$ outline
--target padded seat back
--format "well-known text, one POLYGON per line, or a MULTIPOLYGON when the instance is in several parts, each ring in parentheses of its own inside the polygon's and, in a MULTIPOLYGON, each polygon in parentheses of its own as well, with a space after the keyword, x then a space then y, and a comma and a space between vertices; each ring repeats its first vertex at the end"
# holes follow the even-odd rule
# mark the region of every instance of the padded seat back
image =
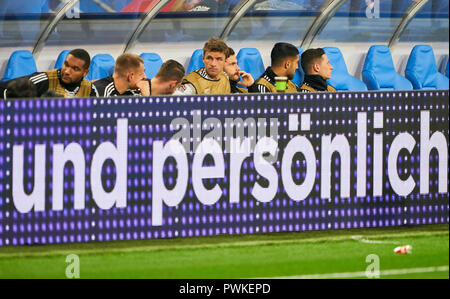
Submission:
POLYGON ((160 56, 156 53, 143 53, 139 56, 144 60, 145 69, 146 77, 150 79, 154 77, 158 72, 163 63, 163 62, 160 56))
POLYGON ((186 74, 188 74, 203 67, 204 67, 203 58, 203 49, 198 49, 193 52, 193 53, 187 69, 186 74))
POLYGON ((236 56, 238 64, 241 70, 251 74, 254 79, 256 80, 265 72, 265 68, 263 62, 260 52, 255 48, 242 48, 236 56))
POLYGON ((449 78, 449 65, 450 59, 449 61, 448 59, 447 64, 445 71, 445 75, 449 78))
POLYGON ((297 47, 297 48, 299 51, 299 57, 298 68, 296 72, 292 81, 294 81, 292 82, 298 86, 301 86, 302 82, 303 84, 305 74, 301 65, 301 56, 303 52, 303 50, 301 47, 297 47))
POLYGON ((110 54, 96 54, 92 59, 89 72, 85 79, 89 80, 89 81, 101 79, 110 76, 114 73, 115 60, 114 59, 110 54))
POLYGON ((406 68, 405 73, 406 77, 410 80, 413 85, 414 89, 422 90, 423 89, 449 89, 449 79, 440 73, 438 71, 433 49, 428 45, 417 45, 412 49, 406 68))
POLYGON ((65 50, 61 52, 58 57, 55 64, 55 69, 60 69, 63 65, 67 56, 68 55, 70 51, 69 50, 65 50))
POLYGON ((30 75, 37 72, 36 64, 33 56, 31 52, 27 50, 19 50, 13 52, 10 57, 2 81, 8 81, 17 78, 30 75))
POLYGON ((383 45, 371 46, 365 60, 362 72, 362 77, 369 90, 412 90, 413 87, 410 81, 396 72, 391 54, 389 48, 383 45))
POLYGON ((338 48, 334 47, 325 47, 324 50, 330 62, 333 67, 331 79, 328 80, 328 84, 332 85, 334 87, 339 91, 367 91, 367 86, 360 80, 350 75, 347 68, 344 58, 341 52, 338 48))

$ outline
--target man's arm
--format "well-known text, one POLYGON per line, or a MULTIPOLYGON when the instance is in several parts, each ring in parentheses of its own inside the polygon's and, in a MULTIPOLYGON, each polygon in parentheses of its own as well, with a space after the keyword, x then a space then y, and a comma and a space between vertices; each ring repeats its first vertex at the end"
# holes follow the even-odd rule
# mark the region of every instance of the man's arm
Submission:
POLYGON ((137 83, 137 87, 138 87, 140 91, 140 95, 143 96, 150 96, 150 79, 144 79, 137 83))
POLYGON ((265 85, 259 84, 254 84, 254 90, 257 90, 254 92, 261 93, 270 93, 270 91, 265 85))
POLYGON ((248 92, 251 93, 258 93, 260 92, 257 84, 254 84, 248 87, 248 92))
POLYGON ((181 84, 173 94, 174 95, 196 95, 197 93, 197 92, 194 86, 190 83, 183 83, 185 84, 181 84))
POLYGON ((49 79, 47 74, 45 73, 35 73, 29 77, 29 80, 35 85, 37 89, 37 93, 38 97, 40 97, 46 92, 49 90, 49 79))

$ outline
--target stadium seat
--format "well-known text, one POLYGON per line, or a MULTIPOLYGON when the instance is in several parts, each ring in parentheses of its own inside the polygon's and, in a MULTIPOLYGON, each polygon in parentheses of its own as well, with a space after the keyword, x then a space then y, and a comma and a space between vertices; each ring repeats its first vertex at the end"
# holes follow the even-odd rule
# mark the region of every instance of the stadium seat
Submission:
POLYGON ((360 80, 350 75, 347 68, 346 63, 343 56, 341 52, 338 48, 334 47, 325 47, 324 50, 330 62, 333 67, 331 79, 327 82, 334 87, 339 91, 367 91, 366 85, 360 80))
POLYGON ((17 78, 30 75, 37 72, 36 64, 33 56, 31 52, 27 50, 19 50, 12 53, 9 59, 2 81, 8 81, 17 78))
POLYGON ((201 68, 204 67, 203 58, 203 51, 202 49, 198 49, 194 51, 191 57, 186 74, 192 73, 191 72, 201 68))
POLYGON ((414 88, 419 90, 442 89, 449 89, 449 79, 438 71, 433 49, 428 45, 418 45, 413 48, 408 61, 405 72, 405 76, 410 80, 414 88))
POLYGON ((254 79, 256 80, 265 72, 265 68, 263 62, 260 52, 255 48, 242 48, 236 56, 238 64, 241 70, 251 74, 254 79))
POLYGON ((87 74, 86 79, 90 81, 95 80, 101 79, 112 75, 114 71, 115 61, 113 57, 109 54, 98 54, 93 57, 93 58, 91 62, 90 69, 88 75, 87 74))
POLYGON ((449 65, 450 59, 449 61, 448 59, 447 64, 445 71, 445 75, 447 76, 448 79, 449 77, 449 65))
POLYGON ((145 71, 147 78, 151 79, 152 78, 156 75, 160 68, 163 63, 163 62, 160 56, 156 53, 143 53, 139 56, 144 60, 145 70, 145 71))
POLYGON ((60 69, 64 63, 67 56, 70 51, 71 50, 65 50, 61 52, 58 57, 55 64, 55 69, 60 69))
POLYGON ((298 68, 292 81, 298 86, 299 86, 303 83, 304 79, 304 75, 305 75, 301 65, 301 56, 303 52, 303 50, 301 47, 297 47, 297 48, 299 51, 299 57, 298 68))
POLYGON ((391 54, 389 48, 383 45, 377 45, 370 48, 365 61, 362 72, 362 78, 369 90, 412 90, 413 87, 410 81, 396 72, 391 54))

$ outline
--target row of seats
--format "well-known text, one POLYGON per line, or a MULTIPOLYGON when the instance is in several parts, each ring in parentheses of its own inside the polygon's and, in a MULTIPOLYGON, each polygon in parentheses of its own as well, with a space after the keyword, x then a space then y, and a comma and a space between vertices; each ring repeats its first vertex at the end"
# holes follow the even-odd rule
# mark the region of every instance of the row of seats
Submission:
MULTIPOLYGON (((437 66, 433 50, 429 45, 418 45, 414 47, 409 57, 405 72, 406 78, 396 72, 389 47, 376 45, 370 48, 366 58, 362 72, 362 81, 349 74, 344 57, 339 49, 335 47, 325 47, 324 50, 334 68, 329 83, 340 91, 392 90, 431 89, 449 89, 449 65, 447 61, 445 76, 438 72, 437 66)), ((23 76, 29 75, 37 71, 36 64, 32 55, 29 51, 24 50, 14 52, 10 58, 2 81, 6 81, 23 76)), ((264 73, 265 69, 260 52, 255 48, 242 48, 237 55, 238 63, 241 69, 251 74, 254 78, 258 78, 264 73)), ((85 78, 91 81, 113 75, 115 60, 110 54, 98 54, 93 57, 89 73, 85 78)), ((141 56, 145 62, 146 74, 148 78, 153 78, 163 63, 161 57, 155 53, 142 53, 141 56)), ((189 73, 204 66, 202 59, 203 50, 199 49, 192 54, 187 71, 189 73)), ((300 59, 297 71, 293 80, 295 84, 299 85, 303 82, 304 76, 300 59)), ((64 62, 69 50, 61 52, 55 64, 55 68, 60 68, 64 62)), ((297 47, 301 55, 304 51, 299 47, 297 47)))
MULTIPOLYGON (((33 56, 29 50, 19 50, 12 53, 8 62, 5 73, 2 81, 8 81, 20 77, 29 75, 37 72, 36 64, 33 56)), ((110 54, 97 54, 92 59, 90 69, 88 74, 85 78, 90 81, 100 79, 112 75, 114 70, 115 60, 110 54)), ((155 53, 142 53, 140 56, 142 57, 145 63, 146 74, 148 78, 153 78, 160 68, 163 62, 160 56, 155 53)), ((54 68, 57 69, 61 68, 70 50, 64 50, 59 55, 56 61, 54 68)))
POLYGON ((410 55, 406 66, 405 73, 406 78, 397 73, 394 66, 391 54, 388 47, 384 46, 374 46, 370 48, 362 72, 362 77, 367 86, 371 90, 409 90, 414 89, 418 90, 449 89, 449 66, 447 61, 446 76, 439 73, 433 50, 430 45, 416 45, 413 49, 410 55))

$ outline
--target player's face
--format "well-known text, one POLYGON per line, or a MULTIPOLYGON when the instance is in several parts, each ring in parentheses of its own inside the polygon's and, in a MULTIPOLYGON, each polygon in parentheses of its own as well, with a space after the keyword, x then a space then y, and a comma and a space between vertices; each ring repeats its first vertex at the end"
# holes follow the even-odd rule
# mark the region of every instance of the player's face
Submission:
POLYGON ((225 54, 221 52, 206 52, 204 55, 203 60, 207 74, 213 79, 218 79, 219 75, 223 72, 225 63, 225 54))
POLYGON ((69 54, 66 59, 61 69, 61 79, 64 83, 69 84, 77 83, 81 81, 89 72, 89 68, 86 68, 84 60, 77 58, 70 54, 69 54))
POLYGON ((165 95, 170 95, 174 93, 181 84, 181 81, 172 80, 172 81, 167 82, 166 88, 164 92, 162 93, 165 95))
POLYGON ((324 54, 320 60, 319 63, 319 75, 326 80, 330 80, 333 68, 333 67, 330 63, 328 57, 324 54))
POLYGON ((289 80, 291 80, 293 79, 298 68, 299 56, 297 55, 296 57, 289 60, 289 66, 287 70, 287 76, 289 80))
POLYGON ((137 84, 140 80, 141 81, 146 78, 145 69, 145 67, 143 63, 141 63, 140 66, 132 71, 130 71, 128 75, 128 79, 130 83, 130 87, 134 89, 137 89, 137 84))
POLYGON ((240 74, 239 76, 240 69, 239 65, 238 67, 237 59, 235 55, 231 55, 230 57, 226 59, 224 67, 224 72, 228 75, 231 80, 235 81, 239 81, 240 79, 240 74))

